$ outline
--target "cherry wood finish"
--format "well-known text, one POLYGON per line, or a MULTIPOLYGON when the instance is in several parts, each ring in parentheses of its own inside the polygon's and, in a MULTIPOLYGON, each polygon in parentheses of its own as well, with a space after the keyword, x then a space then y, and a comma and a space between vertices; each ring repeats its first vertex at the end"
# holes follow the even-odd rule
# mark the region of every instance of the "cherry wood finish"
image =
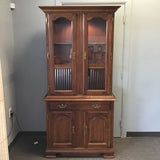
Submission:
POLYGON ((90 148, 105 148, 110 147, 110 128, 110 114, 109 112, 101 111, 87 111, 85 115, 86 120, 85 123, 85 127, 87 135, 86 137, 87 147, 90 148))
MULTIPOLYGON (((48 92, 43 100, 46 101, 47 127, 47 142, 46 157, 51 158, 55 158, 57 154, 68 156, 92 156, 102 154, 104 154, 104 158, 114 158, 113 141, 113 127, 114 101, 117 100, 112 93, 112 79, 113 45, 114 12, 120 7, 118 6, 60 6, 39 6, 44 11, 46 18, 47 55, 48 85, 48 92), (90 69, 92 69, 93 75, 98 74, 99 70, 104 68, 105 85, 104 89, 95 90, 93 89, 88 89, 88 79, 90 75, 90 69), (105 56, 99 60, 104 60, 104 64, 89 64, 90 55, 88 45, 92 45, 96 48, 98 45, 105 46, 105 56), (92 27, 88 32, 89 21, 96 18, 100 18, 103 22, 105 21, 106 28, 100 24, 99 25, 102 30, 92 27), (62 26, 59 23, 56 27, 56 32, 54 32, 54 23, 60 18, 64 18, 71 22, 71 27, 64 31, 62 26), (71 62, 70 64, 64 57, 59 60, 55 61, 55 56, 60 52, 65 52, 69 55, 66 59, 70 58, 71 62), (71 90, 56 90, 56 82, 63 86, 64 85, 72 84, 71 90), (67 82, 57 82, 56 75, 54 74, 61 74, 59 76, 67 82), (69 54, 68 47, 66 50, 64 45, 72 45, 69 54), (92 37, 88 38, 88 33, 92 36, 98 35, 95 41, 92 37), (59 69, 59 72, 55 72, 55 69, 59 69), (56 49, 54 48, 55 44, 58 45, 56 49), (71 75, 71 79, 67 78, 71 75), (65 39, 62 38, 65 34, 65 39), (94 69, 98 69, 95 72, 94 69), (63 32, 59 31, 63 30, 63 32)), ((97 50, 92 56, 98 54, 97 50)))
POLYGON ((65 112, 53 111, 55 112, 49 112, 48 118, 50 119, 49 124, 49 129, 52 129, 49 132, 49 140, 50 138, 49 145, 51 147, 55 147, 59 148, 72 147, 73 143, 72 131, 73 121, 73 113, 71 111, 65 112))
POLYGON ((60 154, 64 155, 68 154, 73 155, 97 155, 101 153, 105 153, 107 155, 113 154, 113 101, 108 101, 104 102, 100 101, 99 102, 95 101, 88 102, 88 101, 82 102, 84 101, 60 101, 62 102, 56 101, 47 101, 47 147, 46 154, 51 156, 53 152, 53 154, 63 152, 60 154), (73 154, 71 150, 72 150, 76 149, 73 154), (98 150, 93 153, 96 149, 98 150), (77 154, 76 153, 77 150, 77 154))

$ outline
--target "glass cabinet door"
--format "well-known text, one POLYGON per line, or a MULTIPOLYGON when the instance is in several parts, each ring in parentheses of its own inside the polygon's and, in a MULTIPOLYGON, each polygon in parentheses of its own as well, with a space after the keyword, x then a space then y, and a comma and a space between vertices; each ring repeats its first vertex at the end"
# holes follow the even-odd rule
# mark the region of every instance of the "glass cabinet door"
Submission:
POLYGON ((53 48, 53 64, 54 72, 53 70, 54 78, 54 93, 57 92, 61 92, 62 94, 63 90, 65 93, 69 92, 71 93, 74 89, 74 81, 73 81, 75 74, 74 76, 74 72, 75 54, 74 36, 74 32, 75 28, 74 29, 75 21, 74 16, 70 15, 66 15, 68 16, 62 16, 57 17, 52 21, 53 23, 53 48))
POLYGON ((86 36, 87 41, 86 49, 85 47, 86 52, 84 52, 84 58, 85 62, 84 62, 87 69, 85 70, 86 72, 85 74, 87 78, 85 78, 85 88, 88 93, 92 92, 90 93, 96 92, 94 93, 102 92, 106 93, 107 73, 107 49, 108 45, 107 38, 108 34, 107 33, 108 29, 107 16, 105 15, 101 15, 103 16, 96 14, 98 15, 87 15, 86 18, 86 22, 87 32, 85 36, 86 36))
POLYGON ((106 21, 100 18, 94 18, 88 21, 88 90, 104 90, 105 88, 105 64, 106 46, 106 21))

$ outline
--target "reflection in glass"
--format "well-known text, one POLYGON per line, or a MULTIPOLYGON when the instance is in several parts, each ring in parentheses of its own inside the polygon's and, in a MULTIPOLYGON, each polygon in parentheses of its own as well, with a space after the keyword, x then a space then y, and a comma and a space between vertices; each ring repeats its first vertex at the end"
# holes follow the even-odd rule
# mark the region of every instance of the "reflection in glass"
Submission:
POLYGON ((54 53, 55 79, 55 89, 58 90, 72 90, 72 67, 71 69, 72 63, 72 28, 71 21, 65 18, 59 18, 53 22, 54 26, 53 28, 54 30, 54 53))
POLYGON ((104 90, 105 88, 105 63, 106 45, 106 21, 100 18, 94 18, 89 21, 88 22, 88 89, 91 90, 104 90))

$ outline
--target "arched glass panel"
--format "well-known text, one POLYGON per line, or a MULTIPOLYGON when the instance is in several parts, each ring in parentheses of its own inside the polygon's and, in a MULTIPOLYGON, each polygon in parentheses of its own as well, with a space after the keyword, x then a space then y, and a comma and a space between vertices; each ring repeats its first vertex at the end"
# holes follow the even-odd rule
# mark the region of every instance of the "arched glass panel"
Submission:
POLYGON ((72 23, 71 21, 67 19, 62 17, 63 18, 59 18, 54 21, 54 55, 55 81, 55 90, 72 90, 72 43, 73 39, 72 32, 72 23))

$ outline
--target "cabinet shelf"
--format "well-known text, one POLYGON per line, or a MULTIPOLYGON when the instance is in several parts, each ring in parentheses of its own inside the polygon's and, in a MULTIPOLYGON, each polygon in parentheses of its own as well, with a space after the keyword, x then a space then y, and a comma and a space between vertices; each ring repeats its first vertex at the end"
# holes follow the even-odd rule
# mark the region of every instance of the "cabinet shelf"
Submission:
POLYGON ((105 69, 105 66, 100 64, 89 64, 88 68, 91 69, 105 69))
POLYGON ((55 69, 71 69, 72 68, 71 63, 67 63, 63 64, 55 64, 55 69))
POLYGON ((72 42, 55 42, 54 45, 72 45, 72 42))
POLYGON ((94 42, 89 41, 88 44, 91 45, 105 45, 107 43, 105 42, 93 41, 94 42))
MULTIPOLYGON (((105 42, 99 42, 95 41, 97 42, 88 42, 89 45, 105 45, 107 43, 105 42)), ((55 42, 54 45, 72 45, 72 42, 55 42)))
POLYGON ((102 66, 97 67, 99 66, 96 67, 92 66, 87 67, 90 69, 105 69, 105 67, 100 67, 102 66))

